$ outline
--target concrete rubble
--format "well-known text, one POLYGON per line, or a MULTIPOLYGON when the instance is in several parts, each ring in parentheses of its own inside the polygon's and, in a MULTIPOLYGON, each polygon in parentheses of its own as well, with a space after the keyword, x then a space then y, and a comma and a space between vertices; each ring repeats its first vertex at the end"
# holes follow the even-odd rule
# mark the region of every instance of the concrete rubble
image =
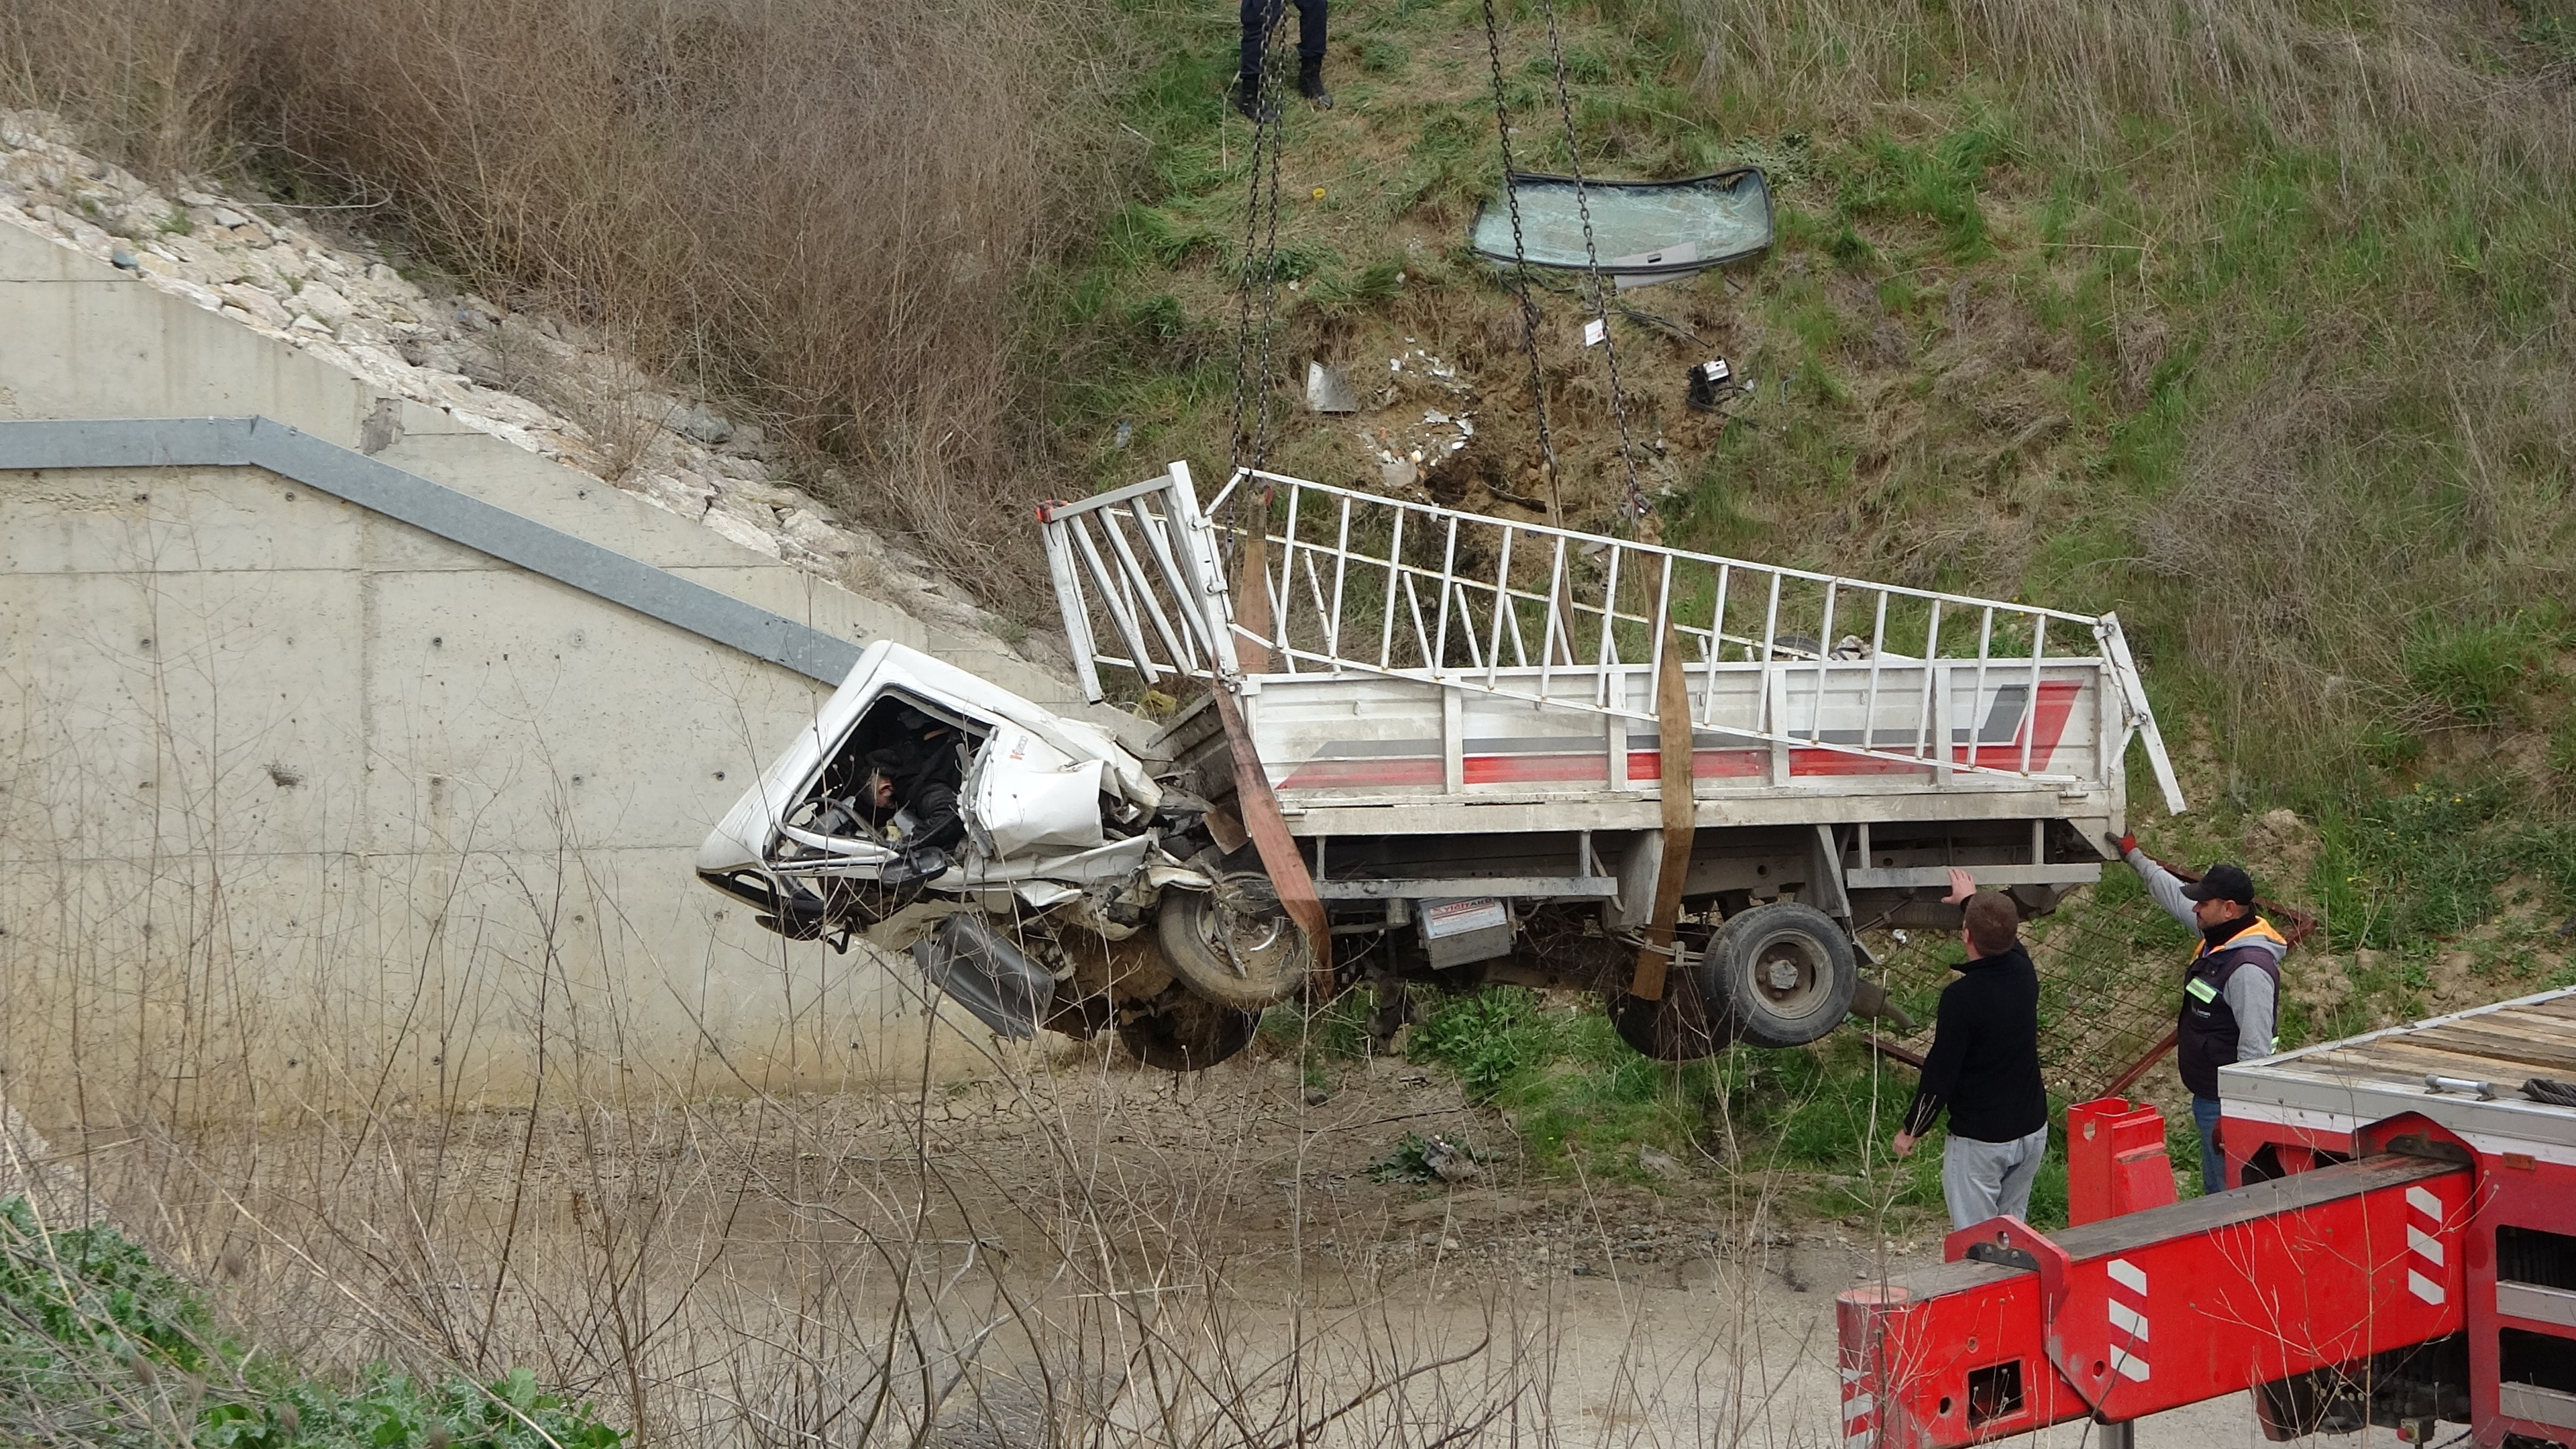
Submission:
POLYGON ((472 294, 442 295, 401 275, 372 244, 328 241, 295 223, 293 210, 219 193, 201 179, 164 190, 81 150, 71 128, 45 112, 0 110, 0 221, 23 227, 344 369, 385 393, 448 412, 462 423, 692 518, 737 543, 950 628, 991 633, 967 592, 926 563, 795 487, 776 470, 779 453, 753 423, 731 420, 655 378, 575 324, 507 309, 472 294))

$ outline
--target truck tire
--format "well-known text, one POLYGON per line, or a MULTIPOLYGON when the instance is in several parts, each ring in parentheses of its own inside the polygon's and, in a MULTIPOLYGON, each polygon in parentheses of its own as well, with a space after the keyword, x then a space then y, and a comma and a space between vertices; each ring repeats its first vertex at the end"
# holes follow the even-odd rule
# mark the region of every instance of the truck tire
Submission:
POLYGON ((1174 973, 1192 989, 1215 1003, 1253 1012, 1288 999, 1304 985, 1314 959, 1303 934, 1281 906, 1267 877, 1247 870, 1218 873, 1213 891, 1166 889, 1155 920, 1157 938, 1174 973))
POLYGON ((1116 1027, 1119 1039, 1130 1055, 1146 1066, 1173 1072, 1201 1071, 1241 1052, 1253 1038, 1260 1014, 1223 1006, 1176 985, 1148 1009, 1123 1018, 1116 1027))
POLYGON ((1709 1002, 1737 1039, 1772 1049, 1800 1045, 1824 1036, 1847 1017, 1859 976, 1852 944, 1838 923, 1811 905, 1783 902, 1758 905, 1725 921, 1701 966, 1702 984, 1709 1002))

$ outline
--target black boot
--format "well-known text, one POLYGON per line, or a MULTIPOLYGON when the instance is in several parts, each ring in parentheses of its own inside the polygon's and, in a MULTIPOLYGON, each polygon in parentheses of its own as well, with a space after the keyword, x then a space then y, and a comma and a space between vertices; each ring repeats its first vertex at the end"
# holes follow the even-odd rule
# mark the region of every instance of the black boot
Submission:
POLYGON ((1297 85, 1300 94, 1307 99, 1318 109, 1331 109, 1334 104, 1333 96, 1324 86, 1321 74, 1323 61, 1322 57, 1301 57, 1297 85))
POLYGON ((1256 71, 1239 74, 1234 87, 1234 106, 1242 115, 1258 124, 1274 123, 1278 118, 1277 107, 1263 95, 1259 75, 1256 71))

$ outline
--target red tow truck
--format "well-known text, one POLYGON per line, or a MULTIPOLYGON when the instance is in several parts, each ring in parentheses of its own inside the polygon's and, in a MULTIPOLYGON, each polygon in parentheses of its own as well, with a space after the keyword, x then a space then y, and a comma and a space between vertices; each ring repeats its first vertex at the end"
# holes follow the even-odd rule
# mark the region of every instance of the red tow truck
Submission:
POLYGON ((1842 1294, 1837 1302, 1845 1443, 1851 1449, 1916 1449, 1981 1443, 2076 1419, 2093 1419, 2109 1449, 2127 1449, 2139 1418, 2245 1390, 2269 1439, 2381 1425, 2406 1444, 2448 1438, 2483 1449, 2576 1447, 2576 1080, 2576 988, 2548 992, 2221 1069, 2221 1142, 2230 1190, 2176 1202, 2159 1112, 2108 1098, 2069 1111, 2070 1228, 2046 1236, 2006 1217, 1950 1234, 1942 1266, 1842 1294))

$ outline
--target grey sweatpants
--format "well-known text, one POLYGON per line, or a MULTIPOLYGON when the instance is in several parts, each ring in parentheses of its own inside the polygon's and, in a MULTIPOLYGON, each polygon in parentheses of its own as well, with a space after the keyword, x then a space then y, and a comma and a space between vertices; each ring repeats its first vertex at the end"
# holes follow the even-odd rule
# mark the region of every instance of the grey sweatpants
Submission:
POLYGON ((1951 1135, 1945 1144, 1942 1174, 1943 1188, 1954 1231, 2003 1215, 2026 1219, 2032 1187, 2048 1141, 2046 1125, 2015 1141, 1997 1143, 1951 1135))

